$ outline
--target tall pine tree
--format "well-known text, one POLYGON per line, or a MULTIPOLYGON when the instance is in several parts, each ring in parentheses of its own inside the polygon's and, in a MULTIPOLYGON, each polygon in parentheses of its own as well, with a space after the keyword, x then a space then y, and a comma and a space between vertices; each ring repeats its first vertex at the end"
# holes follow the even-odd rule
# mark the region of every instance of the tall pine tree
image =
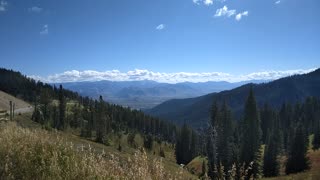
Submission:
POLYGON ((63 89, 62 85, 60 85, 59 92, 59 120, 57 124, 57 127, 56 128, 60 130, 64 130, 66 127, 65 117, 66 105, 63 89))
POLYGON ((260 167, 259 162, 261 154, 260 149, 261 141, 261 135, 260 122, 259 115, 257 107, 256 102, 252 88, 251 87, 250 92, 245 105, 244 116, 242 127, 242 133, 241 148, 240 161, 244 163, 246 168, 250 165, 249 164, 253 162, 252 168, 248 172, 248 176, 249 178, 252 174, 254 178, 258 178, 260 167))
POLYGON ((102 96, 100 96, 99 99, 98 107, 97 111, 97 115, 96 134, 96 141, 100 143, 105 143, 106 128, 106 124, 105 103, 103 100, 102 96))
POLYGON ((313 144, 313 150, 318 150, 320 147, 320 109, 316 109, 318 110, 315 112, 314 132, 314 136, 312 144, 313 144))
MULTIPOLYGON (((216 129, 217 133, 217 156, 218 166, 222 165, 224 170, 224 174, 228 174, 228 171, 231 169, 233 161, 233 131, 233 127, 231 115, 231 112, 228 107, 226 103, 225 101, 221 109, 218 117, 216 117, 216 121, 214 129, 216 129)), ((221 170, 221 167, 217 167, 220 168, 221 170)))
POLYGON ((309 160, 307 156, 308 144, 308 136, 306 133, 306 129, 300 124, 296 129, 294 134, 294 138, 292 140, 288 155, 288 158, 286 164, 286 168, 285 170, 286 174, 295 173, 303 171, 309 169, 309 160))
POLYGON ((215 130, 211 124, 209 124, 209 126, 207 136, 207 143, 206 148, 207 148, 208 166, 208 176, 212 179, 216 179, 217 177, 217 171, 216 173, 217 167, 217 158, 216 141, 216 134, 215 130))
POLYGON ((266 143, 264 154, 263 167, 263 173, 265 177, 269 177, 278 176, 279 174, 279 169, 280 165, 278 157, 280 148, 279 146, 278 139, 280 137, 276 136, 279 135, 275 132, 279 130, 272 130, 274 131, 270 132, 267 138, 266 143))

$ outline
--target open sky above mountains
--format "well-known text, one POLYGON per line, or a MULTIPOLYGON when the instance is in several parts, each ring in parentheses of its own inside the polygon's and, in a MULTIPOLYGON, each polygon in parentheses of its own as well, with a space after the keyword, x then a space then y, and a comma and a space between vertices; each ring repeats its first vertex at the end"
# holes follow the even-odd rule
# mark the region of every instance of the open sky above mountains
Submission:
POLYGON ((264 0, 260 1, 250 0, 163 0, 159 1, 133 0, 116 1, 112 0, 54 0, 0 0, 0 50, 0 59, 2 67, 15 69, 43 80, 53 82, 68 82, 88 80, 154 80, 160 82, 178 82, 189 81, 193 82, 214 81, 236 81, 258 79, 274 79, 298 73, 306 73, 319 66, 320 48, 319 44, 320 36, 319 10, 320 4, 319 0, 264 0))

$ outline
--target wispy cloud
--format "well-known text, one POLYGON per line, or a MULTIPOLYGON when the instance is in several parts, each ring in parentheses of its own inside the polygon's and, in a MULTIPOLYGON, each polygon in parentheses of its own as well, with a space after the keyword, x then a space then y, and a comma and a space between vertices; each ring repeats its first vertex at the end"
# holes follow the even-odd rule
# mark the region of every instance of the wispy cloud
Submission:
POLYGON ((8 1, 1 0, 0 3, 0 12, 3 12, 7 10, 8 3, 6 2, 8 1))
POLYGON ((40 32, 41 35, 45 35, 49 34, 49 26, 46 24, 45 24, 40 32))
POLYGON ((199 5, 201 1, 202 0, 192 0, 194 4, 195 4, 199 5))
POLYGON ((42 12, 43 8, 37 7, 38 6, 34 6, 28 9, 30 13, 31 12, 38 13, 42 12))
POLYGON ((213 0, 204 0, 204 2, 203 0, 204 4, 208 6, 213 4, 213 0))
POLYGON ((244 12, 237 14, 235 18, 238 22, 239 21, 242 19, 242 16, 248 16, 248 11, 244 11, 244 12))
POLYGON ((207 6, 213 5, 214 2, 224 2, 227 0, 192 0, 194 4, 201 5, 199 4, 203 4, 207 6))
POLYGON ((251 74, 237 75, 220 72, 212 72, 194 73, 186 72, 168 73, 152 72, 154 71, 136 69, 132 71, 125 72, 121 72, 117 70, 106 71, 102 72, 92 70, 82 71, 73 70, 58 74, 47 76, 49 77, 29 76, 32 78, 46 82, 54 83, 69 82, 94 81, 106 80, 113 81, 130 81, 147 80, 151 80, 159 82, 173 83, 186 82, 197 82, 218 81, 222 81, 235 82, 253 80, 273 80, 292 75, 299 74, 303 74, 308 73, 315 70, 315 69, 305 69, 278 71, 266 71, 250 73, 251 74))
POLYGON ((249 14, 249 12, 247 11, 242 12, 237 14, 237 11, 234 9, 229 10, 227 6, 223 6, 222 8, 216 10, 216 12, 214 16, 215 17, 229 17, 227 18, 235 16, 235 18, 238 22, 239 21, 241 20, 243 16, 248 16, 249 14))
POLYGON ((227 16, 225 17, 230 17, 236 14, 236 10, 228 10, 228 8, 229 7, 225 6, 221 8, 216 10, 216 12, 214 16, 216 17, 227 16))
POLYGON ((161 24, 157 26, 156 29, 157 30, 161 30, 165 29, 166 25, 165 27, 165 24, 161 24))
POLYGON ((279 0, 275 2, 276 5, 281 3, 281 1, 279 0))

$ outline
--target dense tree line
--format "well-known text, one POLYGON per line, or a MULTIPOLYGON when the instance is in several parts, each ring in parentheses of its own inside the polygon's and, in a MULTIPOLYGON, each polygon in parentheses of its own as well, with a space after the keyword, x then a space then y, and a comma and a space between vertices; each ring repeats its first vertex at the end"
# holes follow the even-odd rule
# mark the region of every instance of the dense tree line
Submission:
POLYGON ((307 154, 310 134, 314 134, 314 138, 312 142, 314 151, 319 149, 320 139, 320 99, 312 97, 307 98, 303 103, 289 104, 283 104, 279 111, 266 104, 259 110, 252 88, 246 101, 242 118, 238 122, 232 118, 232 114, 225 102, 219 106, 215 101, 211 109, 211 117, 209 123, 209 127, 206 133, 207 140, 206 143, 206 154, 208 158, 208 175, 213 179, 219 179, 222 177, 230 178, 232 169, 236 168, 236 177, 257 178, 262 176, 269 177, 278 176, 280 172, 280 163, 279 158, 286 155, 287 159, 285 166, 285 171, 287 174, 299 172, 306 170, 310 168, 309 160, 307 154), (263 157, 262 156, 262 144, 265 145, 263 157), (245 171, 245 175, 240 173, 245 171))
POLYGON ((178 164, 188 164, 192 159, 198 155, 199 155, 199 151, 197 147, 198 136, 197 132, 196 132, 189 127, 188 127, 186 123, 184 123, 184 125, 177 131, 177 135, 176 142, 175 151, 176 159, 178 164))
POLYGON ((33 115, 33 120, 42 124, 47 128, 54 128, 60 130, 64 130, 70 128, 77 128, 81 129, 81 135, 88 138, 95 138, 96 141, 102 143, 107 143, 107 135, 112 132, 115 133, 123 131, 126 132, 139 132, 143 134, 150 135, 160 140, 165 140, 169 142, 175 142, 177 133, 180 129, 173 124, 147 115, 141 111, 128 108, 117 105, 107 103, 101 96, 98 100, 92 99, 88 97, 83 97, 74 92, 64 89, 61 85, 57 88, 56 86, 40 82, 12 70, 0 69, 0 90, 34 104, 35 109, 33 115))

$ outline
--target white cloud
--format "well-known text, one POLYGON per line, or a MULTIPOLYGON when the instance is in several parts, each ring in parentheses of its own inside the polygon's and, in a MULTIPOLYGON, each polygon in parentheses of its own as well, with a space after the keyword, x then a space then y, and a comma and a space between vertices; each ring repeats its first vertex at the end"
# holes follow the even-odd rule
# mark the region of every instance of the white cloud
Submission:
POLYGON ((6 1, 2 0, 0 2, 0 12, 3 12, 7 10, 8 3, 6 1))
POLYGON ((49 28, 47 24, 46 25, 45 24, 40 32, 41 35, 47 35, 49 32, 49 28))
POLYGON ((38 13, 42 12, 43 8, 42 8, 35 6, 28 9, 30 12, 38 13))
POLYGON ((240 21, 243 15, 244 16, 248 16, 248 11, 244 11, 244 12, 237 14, 235 18, 237 21, 240 21))
POLYGON ((203 3, 208 6, 213 4, 213 0, 204 0, 203 3))
POLYGON ((150 80, 160 82, 172 83, 187 82, 197 82, 218 81, 222 81, 235 82, 253 80, 273 80, 292 75, 299 74, 303 74, 308 73, 316 69, 310 69, 304 70, 300 69, 296 70, 276 71, 266 71, 250 73, 251 74, 237 75, 220 72, 214 72, 192 73, 187 72, 169 73, 163 73, 146 70, 135 69, 131 71, 125 72, 121 72, 117 70, 107 71, 101 72, 92 70, 80 71, 75 70, 69 71, 63 73, 47 76, 49 77, 29 76, 32 78, 46 82, 54 83, 69 82, 92 81, 108 80, 111 81, 127 81, 150 80))
POLYGON ((227 0, 192 0, 194 4, 200 5, 202 3, 207 6, 213 5, 213 3, 218 1, 219 2, 224 2, 227 0))
POLYGON ((161 30, 165 29, 166 25, 165 27, 165 24, 161 24, 157 26, 156 29, 157 30, 161 30))
POLYGON ((276 4, 280 4, 282 2, 279 0, 274 3, 276 4))
POLYGON ((230 17, 236 14, 236 10, 228 10, 228 7, 226 6, 222 7, 224 8, 217 9, 215 15, 213 16, 218 17, 225 16, 230 17))

